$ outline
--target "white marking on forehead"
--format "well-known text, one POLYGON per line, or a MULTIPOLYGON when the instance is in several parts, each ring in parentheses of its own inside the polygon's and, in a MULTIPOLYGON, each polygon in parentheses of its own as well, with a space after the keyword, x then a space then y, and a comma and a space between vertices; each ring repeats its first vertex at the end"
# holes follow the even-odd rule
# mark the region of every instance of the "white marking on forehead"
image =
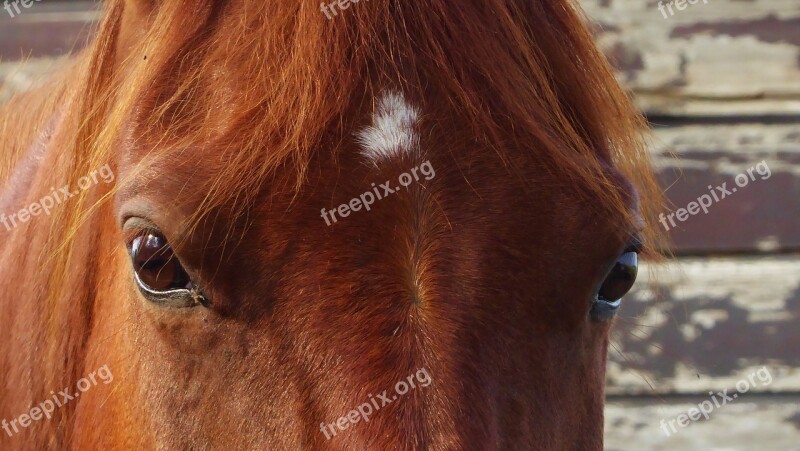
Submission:
POLYGON ((381 160, 400 156, 413 152, 419 146, 419 137, 416 130, 419 114, 419 110, 408 103, 402 93, 394 92, 388 92, 383 94, 377 104, 372 117, 372 125, 357 133, 357 139, 362 148, 361 154, 374 163, 381 160))

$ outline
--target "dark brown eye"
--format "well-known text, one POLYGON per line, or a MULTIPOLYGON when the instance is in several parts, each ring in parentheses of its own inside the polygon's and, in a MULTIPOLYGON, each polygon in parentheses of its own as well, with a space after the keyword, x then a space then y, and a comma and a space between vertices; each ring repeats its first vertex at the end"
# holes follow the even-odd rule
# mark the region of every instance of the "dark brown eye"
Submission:
POLYGON ((603 283, 599 292, 599 297, 604 300, 609 301, 615 301, 622 298, 632 287, 636 279, 638 271, 638 257, 636 252, 627 252, 621 255, 603 283))
POLYGON ((142 231, 133 238, 129 245, 129 252, 138 283, 144 289, 156 292, 163 292, 182 289, 188 290, 192 289, 191 280, 172 250, 165 237, 157 231, 142 231))
POLYGON ((613 318, 620 306, 622 297, 631 289, 636 279, 638 271, 638 255, 636 251, 626 251, 618 258, 613 267, 606 277, 592 305, 590 313, 591 318, 596 321, 604 321, 613 318))

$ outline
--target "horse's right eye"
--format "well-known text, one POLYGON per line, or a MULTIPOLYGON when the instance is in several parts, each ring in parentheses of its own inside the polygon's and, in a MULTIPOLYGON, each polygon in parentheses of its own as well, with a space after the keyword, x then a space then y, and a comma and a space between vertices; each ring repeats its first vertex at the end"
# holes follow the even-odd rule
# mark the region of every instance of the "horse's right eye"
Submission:
POLYGON ((617 312, 621 304, 622 297, 628 293, 632 287, 636 279, 638 271, 638 255, 641 245, 637 239, 618 258, 611 270, 607 275, 598 292, 592 305, 590 313, 591 318, 596 321, 604 321, 613 318, 617 312))
POLYGON ((177 257, 163 234, 155 230, 140 230, 128 244, 128 250, 132 263, 135 281, 143 295, 149 300, 155 303, 179 307, 185 307, 197 305, 205 300, 201 295, 177 257))
POLYGON ((599 298, 611 302, 621 299, 626 294, 630 291, 637 277, 638 269, 638 256, 636 252, 630 251, 621 255, 610 272, 607 276, 599 292, 599 298))
POLYGON ((135 273, 138 277, 137 281, 147 289, 155 291, 165 291, 179 289, 191 289, 191 281, 163 235, 152 231, 143 231, 131 241, 129 250, 135 273))

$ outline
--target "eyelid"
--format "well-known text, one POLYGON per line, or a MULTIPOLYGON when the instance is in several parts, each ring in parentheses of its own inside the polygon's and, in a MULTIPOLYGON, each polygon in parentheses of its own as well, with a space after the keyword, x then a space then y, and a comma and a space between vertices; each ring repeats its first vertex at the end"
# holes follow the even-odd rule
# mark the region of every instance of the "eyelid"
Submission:
POLYGON ((642 253, 645 246, 642 239, 640 235, 636 235, 631 238, 626 247, 623 253, 634 252, 638 254, 642 253))
POLYGON ((134 278, 138 288, 148 299, 151 302, 158 305, 179 308, 188 308, 203 304, 194 294, 194 291, 185 288, 162 291, 156 291, 151 289, 139 278, 138 274, 134 270, 134 278))
POLYGON ((136 217, 128 217, 123 223, 122 229, 126 242, 129 242, 138 236, 144 233, 151 232, 157 233, 163 235, 160 229, 154 224, 142 218, 136 217))

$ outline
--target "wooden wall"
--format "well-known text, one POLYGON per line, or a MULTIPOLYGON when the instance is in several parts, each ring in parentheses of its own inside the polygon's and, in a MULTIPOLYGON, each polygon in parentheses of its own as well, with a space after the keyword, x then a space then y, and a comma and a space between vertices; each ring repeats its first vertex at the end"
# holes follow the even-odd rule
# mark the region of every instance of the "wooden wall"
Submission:
POLYGON ((9 97, 12 92, 27 89, 45 73, 56 66, 60 60, 74 50, 81 49, 92 35, 93 26, 99 16, 94 1, 60 1, 46 0, 32 4, 31 8, 21 10, 21 14, 11 18, 4 9, 0 8, 0 102, 9 97))
MULTIPOLYGON (((756 179, 671 230, 677 258, 667 265, 645 265, 637 289, 628 297, 614 332, 608 367, 607 448, 614 449, 751 449, 756 446, 771 450, 800 449, 800 184, 800 0, 700 0, 680 11, 673 5, 674 16, 664 18, 656 0, 581 0, 604 52, 614 61, 620 81, 629 89, 655 129, 651 147, 662 183, 675 209, 682 208, 722 183, 735 188, 734 176, 763 161, 770 170, 770 177, 756 179), (662 419, 667 421, 710 397, 708 391, 735 390, 736 383, 764 366, 770 372, 772 383, 755 385, 746 395, 716 410, 708 421, 699 421, 667 437, 660 428, 662 419)), ((12 90, 24 89, 64 54, 84 43, 97 16, 88 2, 43 2, 11 21, 0 12, 0 81, 5 80, 0 100, 12 90), (19 66, 20 57, 30 58, 27 64, 19 66)))
POLYGON ((673 209, 684 207, 723 182, 732 193, 671 230, 677 258, 669 264, 645 267, 636 291, 628 297, 614 332, 608 368, 607 448, 620 449, 800 449, 800 252, 800 3, 796 0, 702 0, 665 18, 655 0, 581 0, 582 5, 593 23, 601 49, 614 61, 620 81, 630 89, 656 131, 651 148, 673 209), (756 384, 748 393, 712 413, 709 420, 695 422, 667 436, 661 428, 661 420, 669 420, 720 391, 736 392, 736 383, 765 366, 772 376, 771 384, 756 384), (763 161, 772 173, 738 188, 733 177, 763 161))

